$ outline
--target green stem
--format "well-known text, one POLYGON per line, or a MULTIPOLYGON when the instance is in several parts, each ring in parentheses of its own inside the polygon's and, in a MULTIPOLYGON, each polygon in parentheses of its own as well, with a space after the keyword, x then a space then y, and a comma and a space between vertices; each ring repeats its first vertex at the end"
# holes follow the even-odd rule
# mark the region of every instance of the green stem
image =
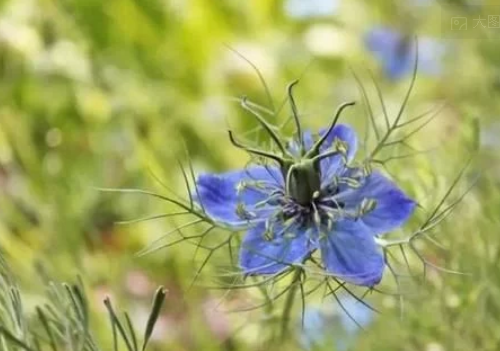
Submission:
POLYGON ((287 334, 289 323, 291 318, 291 314, 296 293, 299 287, 301 275, 302 275, 302 268, 297 267, 292 278, 291 287, 287 295, 282 315, 281 334, 281 339, 284 340, 287 334))

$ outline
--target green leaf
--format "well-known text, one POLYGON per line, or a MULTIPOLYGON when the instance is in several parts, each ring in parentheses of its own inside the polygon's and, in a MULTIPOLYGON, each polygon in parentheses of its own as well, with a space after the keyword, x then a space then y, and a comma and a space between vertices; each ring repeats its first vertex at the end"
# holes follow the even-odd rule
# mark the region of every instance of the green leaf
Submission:
POLYGON ((161 310, 166 294, 166 290, 160 286, 156 291, 153 299, 151 311, 146 327, 142 349, 142 351, 145 350, 153 331, 161 310))

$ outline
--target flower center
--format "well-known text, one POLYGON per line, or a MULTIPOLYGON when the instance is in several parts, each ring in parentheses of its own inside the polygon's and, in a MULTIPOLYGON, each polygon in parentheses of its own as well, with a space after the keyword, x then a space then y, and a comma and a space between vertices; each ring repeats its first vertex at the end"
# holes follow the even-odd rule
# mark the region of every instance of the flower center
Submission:
POLYGON ((309 205, 313 200, 315 196, 320 190, 321 185, 320 174, 318 163, 313 162, 311 159, 304 159, 290 166, 286 175, 286 188, 287 194, 299 204, 305 206, 309 205))

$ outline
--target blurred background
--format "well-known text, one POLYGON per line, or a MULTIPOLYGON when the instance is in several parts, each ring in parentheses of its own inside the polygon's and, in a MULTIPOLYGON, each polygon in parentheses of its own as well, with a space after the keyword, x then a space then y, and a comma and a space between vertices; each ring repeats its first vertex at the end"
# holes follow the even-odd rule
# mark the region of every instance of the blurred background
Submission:
MULTIPOLYGON (((221 268, 231 264, 225 251, 211 258, 194 286, 189 285, 206 256, 185 242, 139 258, 136 253, 180 223, 174 218, 123 225, 118 222, 176 210, 166 202, 146 196, 99 192, 96 187, 145 189, 163 193, 163 183, 174 189, 184 189, 184 179, 176 160, 192 163, 194 172, 220 172, 245 166, 249 158, 226 140, 229 126, 242 136, 261 138, 261 134, 245 134, 257 125, 238 105, 242 95, 269 109, 277 109, 284 99, 286 85, 297 78, 296 98, 303 124, 314 131, 327 124, 339 103, 363 100, 356 78, 363 84, 377 123, 384 125, 383 111, 373 80, 379 85, 389 115, 395 117, 409 86, 415 54, 414 35, 418 37, 419 67, 416 84, 403 118, 439 109, 439 116, 410 138, 412 147, 428 152, 391 161, 387 166, 403 188, 432 211, 476 148, 469 170, 454 189, 455 199, 480 175, 479 180, 451 216, 432 233, 446 249, 422 242, 420 247, 427 258, 438 265, 470 274, 456 275, 430 270, 418 286, 404 278, 398 288, 389 273, 384 290, 406 292, 403 312, 397 297, 387 293, 371 293, 369 299, 382 313, 378 314, 347 297, 343 305, 365 329, 357 328, 333 299, 307 299, 303 328, 296 310, 297 333, 286 342, 287 350, 500 350, 500 297, 499 184, 500 24, 500 7, 495 1, 433 0, 398 1, 318 0, 251 1, 219 0, 1 0, 0 5, 0 249, 20 287, 26 321, 36 329, 35 307, 46 303, 48 282, 74 281, 79 274, 85 286, 91 312, 90 325, 103 350, 111 350, 112 336, 102 299, 107 296, 128 313, 138 330, 144 330, 155 289, 161 284, 169 291, 149 347, 153 350, 264 350, 266 309, 235 313, 253 304, 256 292, 211 289, 221 268), (256 66, 270 89, 271 100, 252 65, 256 66)), ((360 104, 342 120, 366 132, 365 104, 360 104)), ((269 121, 278 124, 287 119, 289 107, 285 106, 282 113, 269 121)), ((406 232, 418 227, 425 214, 418 212, 406 232)), ((0 309, 1 321, 9 328, 7 308, 0 309)), ((3 280, 2 295, 10 290, 3 280)), ((421 270, 418 259, 410 263, 421 270)))

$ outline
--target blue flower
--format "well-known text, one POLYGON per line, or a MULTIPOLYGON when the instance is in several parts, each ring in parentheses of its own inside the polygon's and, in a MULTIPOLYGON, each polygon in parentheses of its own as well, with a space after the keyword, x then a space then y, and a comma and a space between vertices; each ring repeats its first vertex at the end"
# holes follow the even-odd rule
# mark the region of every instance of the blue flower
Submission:
POLYGON ((303 327, 300 323, 300 341, 304 349, 311 350, 317 349, 318 346, 335 345, 335 350, 348 350, 354 342, 362 329, 359 327, 367 328, 373 321, 376 316, 373 310, 366 306, 350 295, 344 294, 339 297, 337 302, 331 302, 325 305, 307 305, 304 312, 303 327))
POLYGON ((293 265, 305 263, 318 250, 322 258, 322 268, 329 274, 350 283, 363 286, 373 286, 381 281, 385 265, 384 259, 375 239, 378 235, 394 230, 404 224, 413 212, 416 204, 401 191, 394 183, 377 171, 354 165, 353 161, 357 148, 357 135, 349 125, 335 123, 343 108, 353 104, 344 104, 339 110, 335 119, 328 129, 320 130, 317 136, 308 131, 301 132, 300 123, 296 117, 298 135, 285 146, 269 127, 269 132, 280 149, 279 155, 243 146, 236 141, 230 131, 230 137, 234 145, 255 154, 271 159, 275 164, 253 164, 244 169, 220 174, 201 174, 197 180, 198 195, 197 200, 212 220, 234 229, 246 229, 247 233, 241 243, 239 265, 246 275, 263 275, 280 273, 293 265))
POLYGON ((332 15, 336 13, 338 9, 340 4, 340 0, 311 0, 307 1, 297 0, 289 0, 284 3, 286 13, 293 18, 301 19, 305 19, 317 17, 327 17, 332 15))
MULTIPOLYGON (((381 63, 384 74, 391 79, 398 79, 403 77, 411 72, 413 68, 415 59, 415 45, 411 37, 387 27, 375 27, 368 32, 364 38, 364 43, 368 50, 372 52, 377 60, 381 63)), ((438 41, 430 38, 421 38, 419 41, 419 71, 431 75, 437 75, 442 71, 441 60, 446 50, 445 46, 438 41)))

